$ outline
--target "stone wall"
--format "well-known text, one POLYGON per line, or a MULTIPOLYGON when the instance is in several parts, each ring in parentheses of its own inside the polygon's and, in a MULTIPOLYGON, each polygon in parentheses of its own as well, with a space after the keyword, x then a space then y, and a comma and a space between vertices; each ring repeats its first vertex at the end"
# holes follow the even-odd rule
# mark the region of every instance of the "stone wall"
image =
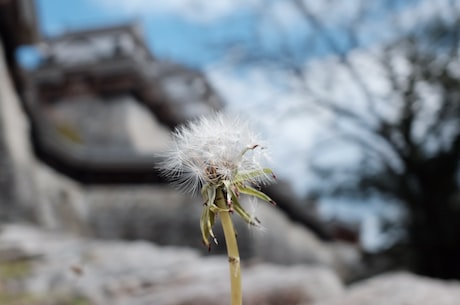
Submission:
MULTIPOLYGON (((2 205, 8 205, 1 210, 6 211, 9 219, 31 220, 48 227, 56 228, 62 225, 68 227, 68 219, 59 217, 53 204, 62 201, 60 197, 77 198, 80 194, 78 185, 46 167, 35 159, 31 145, 29 133, 29 124, 11 80, 3 56, 0 49, 0 123, 0 139, 2 150, 1 162, 6 163, 6 171, 1 171, 3 178, 2 187, 8 190, 5 194, 9 200, 2 201, 2 205)), ((80 200, 70 200, 71 204, 78 204, 80 200)), ((81 211, 74 207, 70 210, 81 211)))
MULTIPOLYGON (((14 187, 13 171, 11 161, 11 157, 6 144, 6 140, 4 134, 3 108, 0 108, 0 176, 0 221, 10 218, 11 205, 14 200, 13 195, 14 194, 12 190, 14 187)), ((0 103, 3 103, 4 96, 3 92, 5 91, 4 87, 6 86, 7 74, 6 67, 3 61, 0 59, 0 103)), ((3 56, 3 47, 0 39, 0 56, 3 56)))

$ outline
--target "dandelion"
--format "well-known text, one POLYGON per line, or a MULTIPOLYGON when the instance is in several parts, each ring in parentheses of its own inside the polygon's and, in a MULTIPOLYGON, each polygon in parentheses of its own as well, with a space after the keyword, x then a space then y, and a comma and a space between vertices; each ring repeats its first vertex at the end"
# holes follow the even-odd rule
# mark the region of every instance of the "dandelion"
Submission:
POLYGON ((182 190, 191 193, 201 192, 204 202, 200 225, 203 243, 209 248, 211 244, 210 240, 218 243, 212 229, 218 214, 223 227, 229 259, 232 296, 232 305, 241 304, 240 258, 231 216, 234 212, 250 225, 258 226, 260 222, 256 217, 249 214, 240 203, 241 193, 274 204, 273 200, 258 189, 262 186, 274 182, 275 177, 271 169, 263 167, 265 152, 263 144, 251 130, 248 124, 236 118, 231 118, 220 113, 208 118, 204 117, 187 125, 178 128, 173 135, 173 142, 169 149, 164 153, 163 160, 159 167, 162 173, 182 190))

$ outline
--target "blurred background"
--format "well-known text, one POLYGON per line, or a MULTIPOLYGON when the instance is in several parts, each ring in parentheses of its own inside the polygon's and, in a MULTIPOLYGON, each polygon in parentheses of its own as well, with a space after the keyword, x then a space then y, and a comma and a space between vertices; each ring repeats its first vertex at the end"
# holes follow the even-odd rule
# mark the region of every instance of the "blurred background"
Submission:
POLYGON ((266 227, 262 232, 237 223, 243 261, 251 267, 247 285, 263 281, 267 290, 252 289, 247 304, 312 304, 321 298, 302 276, 324 271, 332 280, 321 283, 325 296, 339 294, 347 285, 397 270, 438 279, 460 280, 460 2, 451 0, 354 0, 350 1, 270 0, 173 0, 169 1, 77 0, 0 0, 0 226, 0 304, 47 304, 146 304, 214 304, 214 298, 193 285, 218 283, 215 294, 225 293, 226 279, 216 280, 202 269, 214 274, 226 262, 218 260, 226 249, 217 244, 209 254, 200 243, 199 223, 201 201, 173 190, 155 169, 158 154, 166 145, 174 128, 202 115, 222 111, 248 119, 268 143, 272 167, 277 174, 278 183, 264 190, 279 203, 276 208, 253 202, 246 203, 266 227), (264 272, 306 283, 302 293, 293 297, 291 281, 276 289, 278 298, 268 293, 272 284, 264 272), (293 266, 319 268, 293 274, 293 266), (171 292, 179 287, 184 290, 183 298, 171 292), (42 297, 53 291, 52 298, 42 297))

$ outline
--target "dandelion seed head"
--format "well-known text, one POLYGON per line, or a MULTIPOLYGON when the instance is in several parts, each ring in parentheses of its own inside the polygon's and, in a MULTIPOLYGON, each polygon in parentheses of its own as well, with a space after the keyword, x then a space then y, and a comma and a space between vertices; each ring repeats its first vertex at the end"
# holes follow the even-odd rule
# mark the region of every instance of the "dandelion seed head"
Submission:
MULTIPOLYGON (((204 184, 217 185, 225 181, 233 181, 237 174, 243 174, 258 171, 263 172, 263 163, 267 160, 263 142, 259 139, 258 135, 251 130, 249 124, 236 117, 228 117, 220 112, 210 117, 204 117, 177 128, 173 135, 172 143, 167 151, 163 155, 163 160, 158 167, 167 178, 175 183, 181 190, 194 193, 200 190, 204 184)), ((255 176, 248 177, 249 183, 260 185, 272 182, 273 178, 269 175, 262 174, 255 176)))

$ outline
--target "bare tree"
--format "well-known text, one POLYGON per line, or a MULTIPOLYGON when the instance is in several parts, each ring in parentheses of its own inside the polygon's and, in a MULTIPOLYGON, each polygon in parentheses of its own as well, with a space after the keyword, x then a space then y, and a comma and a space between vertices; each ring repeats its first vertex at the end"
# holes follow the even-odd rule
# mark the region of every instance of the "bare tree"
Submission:
MULTIPOLYGON (((281 35, 279 47, 266 52, 263 48, 251 43, 246 60, 251 63, 276 65, 287 72, 301 84, 308 101, 333 113, 337 117, 341 138, 361 150, 362 162, 353 168, 347 167, 347 183, 334 185, 332 194, 356 194, 361 195, 378 194, 399 201, 409 213, 404 225, 408 236, 407 245, 411 255, 411 266, 415 271, 431 276, 446 278, 460 278, 460 165, 460 62, 459 58, 460 26, 460 12, 454 2, 436 8, 436 1, 356 1, 352 16, 348 16, 343 24, 337 23, 334 28, 329 25, 330 15, 322 19, 315 10, 313 1, 291 0, 295 13, 302 17, 305 34, 297 33, 295 45, 288 40, 289 35, 281 35), (335 75, 330 75, 331 79, 322 83, 327 87, 319 87, 316 75, 305 67, 304 59, 313 54, 319 45, 325 46, 324 53, 334 54, 330 72, 346 75, 346 84, 340 84, 335 75), (362 102, 358 104, 328 93, 346 85, 359 92, 362 102), (368 27, 377 26, 381 20, 381 31, 393 32, 387 37, 382 37, 373 42, 368 27), (431 5, 435 11, 430 17, 417 18, 416 8, 431 5), (379 89, 372 85, 376 76, 381 83, 379 89), (372 72, 368 74, 367 63, 372 63, 372 72), (383 86, 387 91, 379 90, 383 86)), ((326 180, 344 169, 313 164, 316 171, 326 180)), ((326 1, 324 11, 332 11, 341 1, 326 1)), ((275 17, 272 28, 282 28, 275 17)))

